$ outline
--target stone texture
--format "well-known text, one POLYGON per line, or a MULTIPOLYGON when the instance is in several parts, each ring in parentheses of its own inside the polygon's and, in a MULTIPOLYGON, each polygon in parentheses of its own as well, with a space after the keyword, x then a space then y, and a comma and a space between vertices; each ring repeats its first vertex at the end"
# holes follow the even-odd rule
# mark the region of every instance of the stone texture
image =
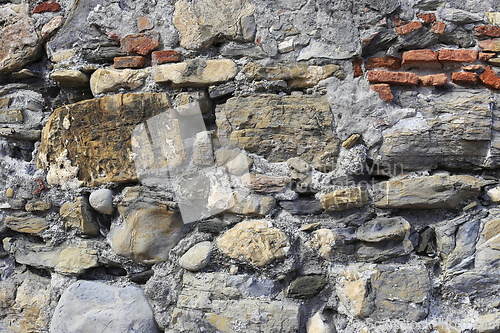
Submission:
POLYGON ((139 32, 143 32, 143 31, 152 29, 154 26, 150 21, 147 16, 141 16, 137 18, 137 27, 139 31, 139 32))
POLYGON ((264 221, 253 220, 242 222, 226 232, 217 240, 217 244, 220 251, 231 258, 245 261, 260 267, 267 265, 276 259, 283 259, 287 254, 289 247, 287 236, 283 232, 276 228, 269 227, 268 223, 264 221))
POLYGON ((74 283, 63 293, 55 310, 50 326, 50 333, 63 332, 82 332, 88 330, 90 321, 92 325, 92 329, 97 331, 128 332, 160 332, 154 319, 152 310, 143 292, 139 287, 133 286, 120 287, 107 285, 101 282, 80 280, 74 283))
POLYGON ((114 59, 114 63, 113 67, 116 69, 133 68, 140 68, 144 67, 147 62, 147 58, 142 56, 128 56, 124 57, 115 57, 114 59))
POLYGON ((122 88, 129 90, 134 90, 143 85, 148 74, 145 70, 119 69, 97 69, 92 75, 90 79, 90 87, 94 96, 109 92, 115 92, 122 88))
POLYGON ((168 63, 176 62, 180 62, 181 60, 181 55, 179 52, 172 50, 165 50, 161 51, 156 51, 152 52, 151 56, 151 60, 153 65, 158 65, 168 63))
POLYGON ((399 239, 408 238, 410 233, 410 223, 401 217, 385 218, 380 217, 365 223, 356 230, 356 239, 367 242, 376 242, 385 241, 393 239, 399 239))
POLYGON ((366 69, 386 68, 388 69, 395 70, 399 70, 401 66, 401 59, 397 57, 390 56, 386 56, 384 57, 370 57, 367 62, 365 66, 366 69))
POLYGON ((208 94, 204 91, 195 91, 191 92, 182 92, 177 95, 175 101, 177 105, 177 109, 179 113, 183 114, 184 113, 182 106, 185 105, 190 105, 197 102, 199 107, 199 113, 206 114, 212 110, 212 103, 208 94))
POLYGON ((61 86, 66 87, 83 87, 88 86, 89 82, 89 77, 83 73, 77 70, 62 70, 51 73, 50 77, 55 81, 61 86))
POLYGON ((83 197, 79 197, 73 202, 68 202, 62 205, 60 209, 59 213, 64 220, 65 218, 65 228, 69 229, 71 228, 75 228, 79 230, 84 234, 94 236, 99 234, 99 226, 93 221, 89 206, 83 197))
POLYGON ((422 76, 419 76, 419 81, 420 85, 425 87, 430 86, 441 86, 447 84, 448 80, 448 78, 446 74, 442 73, 440 74, 434 74, 422 76))
POLYGON ((396 27, 396 31, 397 31, 399 35, 406 35, 412 32, 421 28, 422 26, 422 24, 418 21, 414 21, 402 26, 396 27))
POLYGON ((500 37, 500 27, 493 26, 489 25, 482 25, 480 26, 476 26, 475 29, 475 35, 479 37, 486 37, 495 38, 500 37))
POLYGON ((494 71, 492 70, 490 66, 487 66, 484 71, 479 77, 480 82, 486 87, 491 89, 500 90, 500 77, 496 75, 494 71))
POLYGON ((438 52, 427 49, 422 50, 415 50, 404 52, 402 56, 402 64, 403 66, 407 65, 418 66, 434 65, 439 64, 438 59, 438 52))
MULTIPOLYGON (((87 100, 59 108, 54 111, 43 131, 42 143, 39 150, 38 161, 38 166, 48 170, 47 180, 50 185, 61 184, 62 179, 56 175, 67 172, 67 168, 76 168, 81 181, 92 186, 112 182, 128 182, 137 179, 134 162, 131 158, 132 149, 131 144, 131 135, 134 128, 143 121, 162 112, 170 107, 166 94, 119 94, 98 99, 87 100), (65 151, 67 156, 57 163, 58 157, 63 156, 65 151), (79 137, 78 141, 65 139, 79 137), (91 127, 93 132, 88 131, 91 127)), ((70 178, 76 177, 76 172, 72 172, 70 178)))
POLYGON ((476 244, 475 245, 475 267, 480 267, 495 268, 500 266, 500 240, 498 236, 500 232, 500 220, 493 217, 483 222, 483 226, 476 244))
MULTIPOLYGON (((374 71, 368 71, 367 73, 368 81, 371 83, 385 83, 397 85, 412 86, 418 85, 418 77, 415 73, 403 72, 374 71)), ((404 65, 404 59, 403 62, 404 65)))
POLYGON ((280 201, 279 204, 283 209, 287 210, 291 213, 295 215, 321 214, 323 211, 323 207, 321 202, 317 200, 311 199, 300 199, 300 198, 293 201, 280 201))
POLYGON ((187 86, 206 86, 226 82, 234 78, 238 71, 236 64, 231 60, 227 59, 215 60, 210 60, 196 59, 174 64, 169 64, 159 65, 153 72, 153 78, 158 83, 165 83, 169 82, 178 87, 187 86))
POLYGON ((24 119, 24 117, 21 110, 2 110, 4 111, 0 111, 0 123, 22 123, 24 119))
POLYGON ((36 234, 41 232, 49 227, 50 225, 49 221, 43 218, 31 215, 27 215, 23 214, 18 216, 7 216, 5 219, 5 223, 8 228, 15 231, 23 233, 36 234))
POLYGON ((460 204, 460 202, 471 197, 479 195, 481 184, 477 178, 468 175, 452 176, 439 175, 412 179, 388 181, 376 185, 374 189, 373 206, 383 208, 398 208, 421 209, 446 208, 453 208, 460 204))
POLYGON ((449 21, 459 23, 467 23, 480 22, 484 21, 485 16, 483 14, 479 14, 473 13, 463 10, 452 8, 444 8, 439 11, 440 18, 449 21))
POLYGON ((500 12, 496 11, 498 12, 486 12, 484 13, 490 23, 494 25, 500 25, 500 12))
POLYGON ((494 38, 496 39, 491 39, 485 40, 479 43, 479 47, 480 47, 482 51, 487 52, 500 52, 500 38, 494 38))
POLYGON ((217 152, 216 157, 217 165, 224 168, 228 173, 235 175, 242 175, 248 173, 253 161, 252 159, 244 154, 234 150, 221 149, 217 152))
POLYGON ((127 188, 124 199, 118 204, 118 209, 124 220, 121 225, 113 224, 110 230, 109 237, 112 249, 118 254, 134 260, 139 263, 152 264, 159 262, 164 261, 168 258, 169 252, 176 244, 182 235, 183 227, 182 221, 178 215, 174 210, 175 204, 164 197, 159 193, 139 187, 140 188, 127 188))
POLYGON ((491 333, 498 332, 499 329, 500 331, 500 313, 496 312, 496 313, 487 314, 479 316, 475 321, 475 327, 478 333, 491 333))
POLYGON ((261 155, 271 162, 281 162, 295 156, 299 153, 303 160, 312 163, 318 170, 330 170, 338 153, 339 140, 330 128, 333 117, 326 97, 306 96, 292 96, 260 95, 258 96, 230 98, 224 106, 216 112, 218 129, 221 140, 231 146, 238 146, 249 152, 261 155), (300 130, 297 130, 297 124, 301 124, 300 130))
POLYGON ((357 143, 361 136, 358 134, 353 134, 346 140, 342 143, 342 147, 346 149, 350 149, 351 148, 357 143))
POLYGON ((326 211, 336 211, 365 206, 369 201, 368 194, 366 189, 362 187, 354 187, 345 189, 333 191, 323 196, 321 200, 323 207, 326 211))
POLYGON ((242 177, 242 181, 244 185, 249 187, 253 191, 259 193, 272 193, 281 192, 286 189, 290 182, 290 178, 286 176, 269 176, 261 174, 253 174, 247 173, 242 177))
POLYGON ((6 197, 9 198, 13 198, 14 196, 14 190, 12 188, 8 188, 6 191, 6 197))
POLYGON ((308 299, 313 297, 320 293, 327 284, 326 276, 318 275, 310 275, 299 277, 291 282, 289 286, 286 288, 285 293, 286 297, 302 299, 308 299))
POLYGON ((210 166, 214 164, 214 160, 213 147, 210 133, 206 131, 196 133, 196 139, 193 158, 193 163, 198 166, 210 166))
POLYGON ((493 53, 486 53, 480 52, 479 55, 479 61, 485 62, 489 60, 490 59, 496 55, 493 53))
POLYGON ((137 54, 143 56, 147 55, 155 49, 160 45, 160 37, 158 32, 154 31, 154 32, 141 33, 139 34, 126 36, 120 40, 121 48, 122 52, 125 52, 129 54, 137 54))
POLYGON ((363 266, 359 264, 351 264, 341 271, 337 279, 336 290, 340 303, 339 312, 354 317, 362 318, 368 316, 374 309, 373 294, 370 293, 370 287, 368 281, 371 275, 375 273, 373 267, 367 265, 363 266))
POLYGON ((478 51, 474 50, 463 50, 445 49, 441 49, 438 53, 438 59, 441 63, 454 62, 476 62, 478 55, 478 51))
POLYGON ((209 240, 195 245, 186 252, 179 260, 179 265, 185 269, 191 271, 197 271, 202 269, 209 263, 211 255, 212 248, 212 244, 209 240))
POLYGON ((454 72, 456 73, 452 73, 451 79, 453 83, 460 84, 475 84, 479 76, 475 73, 469 72, 454 72))
POLYGON ((89 202, 92 207, 99 212, 106 214, 112 214, 113 210, 113 198, 112 191, 108 189, 102 189, 94 191, 90 194, 89 198, 89 202))
POLYGON ((370 87, 373 91, 377 92, 382 100, 385 102, 390 102, 392 101, 394 97, 391 91, 390 86, 389 84, 382 83, 380 84, 375 84, 370 87))

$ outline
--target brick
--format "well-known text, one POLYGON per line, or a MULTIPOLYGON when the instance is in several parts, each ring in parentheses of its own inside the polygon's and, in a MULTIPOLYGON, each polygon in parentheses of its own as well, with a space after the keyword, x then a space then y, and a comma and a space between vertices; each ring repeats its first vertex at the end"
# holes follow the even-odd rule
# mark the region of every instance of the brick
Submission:
POLYGON ((452 73, 451 79, 453 83, 460 84, 472 84, 476 83, 478 75, 476 73, 468 72, 454 72, 456 73, 452 73))
POLYGON ((147 58, 142 56, 125 56, 123 57, 115 57, 114 60, 114 68, 118 69, 127 68, 140 68, 144 67, 147 61, 147 58))
POLYGON ((152 61, 153 65, 166 64, 164 63, 180 62, 181 60, 181 55, 179 52, 172 50, 165 50, 161 51, 154 51, 152 54, 152 61))
POLYGON ((430 75, 422 76, 419 77, 419 81, 420 85, 425 87, 430 86, 441 86, 447 84, 447 79, 448 81, 447 75, 443 73, 439 73, 441 74, 434 74, 430 75))
POLYGON ((371 86, 371 89, 379 94, 380 98, 385 102, 391 102, 393 99, 393 95, 391 91, 390 86, 389 84, 375 84, 371 86))
POLYGON ((434 22, 431 28, 431 32, 437 34, 441 35, 444 34, 444 29, 445 31, 446 26, 444 22, 434 22))
POLYGON ((500 52, 500 38, 494 38, 496 39, 491 39, 485 40, 479 43, 479 47, 480 47, 482 51, 495 52, 500 52))
POLYGON ((421 50, 414 50, 408 51, 403 53, 402 58, 402 66, 409 65, 418 65, 422 66, 439 64, 438 57, 438 52, 433 51, 429 49, 425 49, 421 50))
POLYGON ((476 62, 478 55, 478 51, 474 50, 463 50, 445 49, 441 49, 438 53, 438 60, 443 63, 448 62, 476 62))
POLYGON ((399 70, 401 66, 401 59, 397 57, 390 56, 387 56, 383 57, 375 57, 369 58, 365 67, 366 69, 385 68, 393 70, 399 70))
POLYGON ((417 16, 420 19, 426 24, 431 23, 436 21, 436 17, 434 13, 418 13, 417 16))
POLYGON ((475 30, 475 35, 479 37, 489 37, 493 38, 500 37, 500 27, 488 25, 480 25, 482 26, 477 26, 475 30))
POLYGON ((473 65, 462 67, 462 70, 471 72, 472 71, 476 71, 481 70, 483 69, 483 65, 476 64, 478 65, 473 65))
POLYGON ((362 59, 355 59, 357 60, 353 60, 352 65, 353 63, 353 67, 354 77, 358 77, 363 75, 363 72, 361 67, 362 59))
POLYGON ((122 52, 126 52, 130 54, 146 55, 158 47, 160 43, 159 34, 158 32, 148 32, 135 35, 130 35, 125 37, 121 39, 121 48, 122 52))
POLYGON ((401 72, 377 71, 368 71, 368 78, 369 82, 374 83, 385 83, 399 85, 414 86, 418 85, 418 77, 415 73, 401 72))
POLYGON ((421 22, 417 21, 414 21, 400 27, 396 27, 397 33, 400 35, 405 35, 410 33, 413 31, 420 29, 422 26, 421 22))
POLYGON ((479 55, 479 60, 483 62, 485 62, 489 60, 490 59, 496 55, 493 53, 486 53, 480 52, 479 55))
POLYGON ((33 12, 34 13, 53 12, 59 11, 60 9, 60 5, 57 3, 53 1, 49 1, 47 2, 43 2, 36 6, 33 12))
POLYGON ((493 89, 500 90, 500 79, 491 68, 490 66, 487 66, 484 71, 479 77, 480 82, 486 87, 489 88, 493 89))
POLYGON ((139 32, 143 32, 143 31, 152 29, 153 27, 153 25, 149 20, 147 16, 142 16, 137 18, 137 25, 139 32))

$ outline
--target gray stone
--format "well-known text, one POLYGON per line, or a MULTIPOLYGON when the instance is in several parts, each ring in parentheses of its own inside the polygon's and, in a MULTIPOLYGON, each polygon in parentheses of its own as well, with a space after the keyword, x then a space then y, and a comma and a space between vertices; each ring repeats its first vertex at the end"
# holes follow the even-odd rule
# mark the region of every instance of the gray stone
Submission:
POLYGON ((443 2, 443 0, 420 0, 416 5, 415 3, 415 7, 419 9, 431 11, 429 10, 436 10, 443 2))
POLYGON ((210 260, 212 247, 212 243, 208 241, 204 241, 195 245, 186 252, 179 260, 179 265, 185 269, 192 271, 197 271, 203 269, 207 265, 210 260))
POLYGON ((252 43, 248 44, 243 44, 243 45, 231 42, 222 47, 220 51, 221 55, 225 57, 235 58, 246 57, 257 59, 262 59, 267 57, 267 53, 260 47, 252 43))
POLYGON ((476 250, 476 242, 478 234, 480 223, 479 221, 469 221, 460 226, 455 233, 455 247, 454 249, 445 260, 445 266, 448 270, 455 266, 460 264, 459 268, 463 268, 471 265, 473 261, 474 257, 473 256, 476 250))
POLYGON ((65 332, 87 332, 89 328, 89 323, 92 323, 92 330, 98 331, 125 332, 159 332, 153 316, 152 310, 142 290, 135 286, 120 287, 107 285, 99 282, 81 280, 74 283, 63 293, 55 310, 50 326, 50 333, 65 332))
POLYGON ((314 58, 324 58, 337 60, 348 59, 356 56, 360 53, 358 49, 357 40, 349 33, 344 36, 339 38, 339 39, 334 48, 334 45, 318 40, 314 39, 310 41, 309 45, 302 49, 299 54, 298 61, 307 60, 314 58), (347 43, 342 45, 342 38, 347 43))
POLYGON ((229 82, 227 83, 215 86, 210 86, 208 89, 210 97, 210 98, 215 99, 225 97, 233 94, 236 89, 236 84, 233 82, 229 82))
POLYGON ((478 241, 476 245, 476 255, 474 265, 476 267, 496 268, 500 266, 500 244, 498 235, 500 232, 500 220, 494 217, 494 214, 493 217, 483 221, 483 225, 478 241))
POLYGON ((403 36, 401 41, 398 42, 395 47, 399 50, 409 50, 416 49, 427 48, 438 43, 440 39, 439 40, 439 36, 426 29, 419 29, 408 34, 403 36))
POLYGON ((381 12, 384 14, 390 14, 396 10, 399 6, 400 2, 400 0, 381 0, 383 1, 377 0, 364 0, 364 3, 368 6, 381 12))
POLYGON ((196 134, 196 140, 194 150, 193 159, 193 163, 198 166, 210 166, 214 164, 214 158, 212 142, 210 132, 204 131, 196 134))
POLYGON ((393 258, 401 256, 408 255, 413 249, 412 243, 407 238, 402 241, 394 241, 392 240, 384 242, 372 243, 360 243, 356 246, 355 257, 361 261, 376 262, 381 262, 393 258))
POLYGON ((291 282, 285 291, 286 297, 302 299, 308 299, 313 297, 320 293, 324 288, 327 284, 326 276, 318 275, 309 275, 307 276, 300 277, 291 282))
POLYGON ((300 198, 293 201, 280 201, 279 204, 282 208, 288 211, 294 215, 300 215, 321 214, 323 211, 323 206, 320 201, 313 199, 300 199, 300 198))
POLYGON ((112 214, 113 210, 113 195, 111 190, 107 189, 100 189, 92 192, 89 198, 89 202, 92 207, 99 212, 106 214, 112 214))
POLYGON ((480 14, 473 13, 458 9, 450 8, 443 8, 439 13, 440 18, 449 21, 459 23, 466 23, 481 22, 486 21, 486 17, 484 15, 480 14))
POLYGON ((393 239, 403 239, 409 237, 410 229, 410 223, 401 217, 386 218, 380 217, 365 223, 356 230, 356 238, 362 241, 369 242, 376 242, 385 241, 393 239))
POLYGON ((363 45, 362 50, 362 56, 365 57, 373 55, 378 52, 383 50, 387 50, 390 45, 397 39, 398 35, 393 29, 385 29, 380 31, 374 35, 370 36, 367 43, 363 45))

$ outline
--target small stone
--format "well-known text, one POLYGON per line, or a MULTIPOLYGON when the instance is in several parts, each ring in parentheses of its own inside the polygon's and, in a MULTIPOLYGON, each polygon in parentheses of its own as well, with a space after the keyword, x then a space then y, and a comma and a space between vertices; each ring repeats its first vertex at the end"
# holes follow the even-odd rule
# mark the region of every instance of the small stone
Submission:
POLYGON ((435 74, 423 76, 419 76, 419 79, 420 85, 425 87, 430 86, 441 86, 447 84, 448 79, 446 74, 442 73, 440 74, 435 74))
POLYGON ((399 27, 396 27, 396 31, 397 31, 399 35, 404 35, 408 34, 413 31, 420 29, 422 26, 422 25, 419 21, 415 21, 399 27))
POLYGON ((495 66, 500 66, 500 59, 498 56, 497 58, 493 58, 487 61, 488 63, 489 64, 495 66))
POLYGON ((6 194, 7 198, 13 198, 14 196, 14 190, 11 188, 9 188, 6 190, 6 194))
POLYGON ((188 250, 179 260, 179 265, 185 269, 191 271, 197 271, 203 269, 207 265, 210 260, 211 253, 212 247, 212 242, 206 241, 197 244, 188 250))
POLYGON ((85 234, 94 236, 99 234, 99 226, 93 221, 91 213, 88 206, 83 197, 79 197, 73 202, 68 202, 62 205, 59 212, 61 216, 66 220, 65 227, 68 228, 76 228, 80 230, 85 234))
POLYGON ((339 190, 334 191, 323 196, 321 200, 323 207, 326 211, 336 211, 343 210, 351 208, 362 207, 368 203, 368 194, 365 188, 359 187, 350 188, 339 190))
POLYGON ((459 23, 467 23, 480 22, 484 20, 484 15, 480 14, 473 13, 453 8, 442 8, 439 13, 440 18, 449 21, 459 23))
POLYGON ((479 61, 485 62, 489 60, 490 59, 495 56, 495 53, 486 53, 480 52, 479 55, 479 61))
POLYGON ((42 27, 41 34, 43 38, 49 38, 53 33, 53 32, 61 26, 63 22, 63 16, 57 16, 53 18, 47 23, 42 27))
POLYGON ((315 315, 308 319, 307 323, 306 324, 306 332, 309 333, 332 333, 336 332, 334 328, 335 327, 329 327, 329 325, 325 323, 322 317, 320 312, 317 312, 315 315))
POLYGON ((293 51, 294 47, 294 42, 293 38, 292 38, 278 44, 278 52, 281 53, 287 53, 293 51))
POLYGON ((318 229, 322 226, 322 222, 315 222, 317 223, 312 223, 305 225, 300 228, 301 231, 308 232, 313 231, 318 229))
POLYGON ((248 172, 253 162, 253 160, 247 156, 241 153, 234 151, 222 149, 217 153, 216 158, 218 166, 224 166, 229 173, 236 175, 242 175, 248 172))
POLYGON ((49 211, 47 210, 51 209, 51 204, 50 202, 38 201, 39 202, 34 202, 26 204, 25 209, 26 211, 31 212, 40 212, 49 211))
POLYGON ((140 68, 144 67, 147 62, 147 58, 142 56, 127 56, 123 57, 115 57, 114 59, 114 63, 113 67, 117 69, 130 68, 140 68))
POLYGON ((211 138, 210 133, 206 131, 203 131, 196 134, 196 139, 193 157, 193 163, 198 166, 210 166, 214 164, 214 158, 212 142, 211 138))
POLYGON ((360 139, 361 135, 359 134, 353 134, 346 140, 342 143, 342 145, 345 149, 349 149, 354 146, 355 143, 360 139))
POLYGON ((500 329, 500 312, 490 314, 482 315, 477 318, 475 322, 475 327, 478 333, 495 333, 499 331, 500 329))
POLYGON ((230 274, 232 275, 236 275, 238 271, 238 266, 234 265, 231 265, 230 268, 230 274))
POLYGON ((208 89, 209 94, 210 98, 215 99, 225 97, 233 94, 236 89, 236 84, 233 82, 229 82, 227 83, 215 86, 210 86, 208 89))
POLYGON ((371 83, 386 83, 390 84, 410 86, 414 86, 418 85, 418 77, 415 73, 401 72, 376 71, 368 71, 368 81, 371 83))
POLYGON ((466 72, 454 72, 456 73, 452 73, 452 75, 451 79, 453 83, 460 84, 472 84, 476 83, 478 76, 476 73, 466 72))
POLYGON ((280 201, 279 204, 282 208, 288 211, 294 215, 308 215, 313 214, 315 215, 323 213, 323 207, 320 201, 315 199, 308 199, 304 198, 302 199, 300 198, 293 201, 280 201))
POLYGON ((48 2, 43 2, 36 6, 34 10, 33 9, 33 13, 53 12, 59 11, 60 9, 60 5, 54 1, 46 1, 48 2))
POLYGON ((154 31, 153 32, 141 33, 142 34, 130 35, 125 37, 120 40, 121 50, 124 52, 136 54, 144 56, 148 54, 159 46, 160 42, 160 37, 158 32, 154 31))
POLYGON ((353 65, 353 69, 354 77, 356 77, 363 76, 363 72, 361 66, 363 60, 361 59, 355 59, 357 60, 353 60, 352 65, 353 65))
POLYGON ((408 51, 403 53, 402 60, 402 66, 409 65, 414 65, 423 66, 434 65, 439 64, 438 57, 438 52, 427 49, 422 50, 414 50, 408 51))
POLYGON ((38 130, 12 129, 14 128, 0 128, 0 137, 5 137, 20 140, 32 141, 36 141, 40 140, 42 131, 38 130))
POLYGON ((425 23, 428 24, 434 22, 436 19, 436 17, 434 13, 418 13, 417 16, 419 18, 425 23))
POLYGON ((50 74, 50 78, 58 83, 58 85, 65 87, 83 87, 88 86, 89 82, 89 77, 83 73, 77 70, 61 70, 63 71, 58 71, 50 74))
POLYGON ((494 38, 496 39, 491 39, 485 40, 479 43, 479 47, 480 47, 482 51, 491 52, 500 52, 500 38, 494 38))
POLYGON ((475 35, 479 37, 486 37, 495 38, 500 37, 500 27, 493 26, 489 25, 480 25, 482 26, 477 26, 475 29, 475 35))
POLYGON ((380 98, 385 102, 390 102, 392 101, 394 97, 391 91, 390 86, 389 84, 382 83, 380 84, 375 84, 370 87, 372 90, 378 93, 380 98))
POLYGON ((181 55, 179 52, 172 50, 164 50, 162 51, 156 51, 152 52, 151 59, 153 65, 158 65, 168 63, 176 62, 180 62, 181 60, 181 55))
POLYGON ((373 57, 369 58, 365 66, 366 69, 386 68, 388 69, 395 70, 399 70, 401 66, 401 59, 397 57, 390 56, 386 56, 384 57, 373 57))
POLYGON ((483 65, 477 64, 478 65, 472 65, 463 67, 461 68, 465 71, 471 72, 480 71, 484 69, 483 65))
POLYGON ((438 53, 438 60, 443 63, 450 62, 476 62, 478 55, 478 51, 474 50, 461 50, 445 49, 441 49, 438 53))
POLYGON ((300 277, 291 282, 289 286, 285 290, 285 296, 287 297, 301 299, 308 299, 313 297, 320 293, 328 283, 324 275, 310 275, 306 276, 300 277))
POLYGON ((463 211, 467 211, 472 209, 476 207, 477 207, 477 202, 475 201, 467 205, 463 208, 463 211))
POLYGON ((150 21, 147 16, 141 16, 137 18, 137 25, 139 32, 143 32, 143 31, 152 29, 153 28, 153 24, 150 21))
POLYGON ((410 224, 404 219, 400 217, 386 218, 380 217, 365 223, 356 230, 356 238, 362 241, 369 242, 379 242, 394 239, 399 239, 408 238, 410 231, 410 224))
POLYGON ((487 191, 487 194, 490 199, 494 202, 496 203, 500 203, 500 186, 493 188, 487 191))
POLYGON ((443 22, 435 22, 432 24, 431 31, 431 32, 435 34, 442 35, 444 34, 444 31, 446 27, 446 24, 443 22))
POLYGON ((101 189, 95 191, 90 194, 89 201, 90 205, 96 210, 101 213, 110 215, 113 211, 113 195, 111 190, 107 189, 101 189))
POLYGON ((494 89, 496 90, 500 90, 500 79, 491 68, 490 66, 487 66, 484 71, 479 77, 480 82, 485 86, 488 88, 494 89))

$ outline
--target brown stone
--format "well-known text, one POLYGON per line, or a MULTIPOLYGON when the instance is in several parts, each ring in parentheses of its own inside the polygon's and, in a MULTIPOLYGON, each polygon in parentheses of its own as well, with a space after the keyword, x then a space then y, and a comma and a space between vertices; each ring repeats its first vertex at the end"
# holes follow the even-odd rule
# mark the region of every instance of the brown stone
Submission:
POLYGON ((338 211, 353 208, 365 206, 368 202, 368 194, 366 189, 358 186, 353 188, 348 188, 331 192, 323 196, 321 200, 323 207, 326 211, 338 211))
POLYGON ((3 110, 5 111, 0 111, 0 123, 22 123, 24 118, 21 110, 3 110))
POLYGON ((420 29, 422 26, 421 22, 417 21, 415 21, 399 27, 396 27, 397 33, 400 35, 405 35, 410 33, 413 31, 420 29))
POLYGON ((152 52, 151 60, 153 65, 157 65, 162 64, 174 62, 180 62, 181 60, 181 55, 179 52, 172 50, 164 50, 162 51, 156 51, 152 52))
POLYGON ((23 215, 17 216, 10 216, 6 217, 5 222, 7 227, 12 230, 23 233, 35 234, 40 232, 48 228, 50 224, 49 221, 43 218, 31 215, 23 215))
POLYGON ((472 84, 476 83, 478 76, 476 73, 470 72, 454 72, 456 73, 452 73, 451 79, 453 83, 460 84, 472 84))
POLYGON ((477 26, 475 30, 475 35, 479 37, 488 37, 495 38, 500 37, 500 27, 489 25, 480 25, 482 26, 477 26))
POLYGON ((407 21, 404 21, 399 18, 400 17, 394 16, 393 18, 393 22, 395 26, 395 27, 399 27, 408 23, 407 21))
POLYGON ((434 13, 418 13, 417 16, 420 19, 426 24, 434 22, 436 19, 436 17, 434 13))
POLYGON ((441 62, 476 62, 478 55, 478 51, 474 50, 461 50, 445 49, 441 49, 438 53, 438 60, 441 62))
POLYGON ((490 59, 495 56, 495 53, 486 53, 480 52, 479 55, 479 61, 483 62, 487 62, 490 59))
POLYGON ((354 77, 356 77, 363 76, 363 72, 361 66, 363 60, 361 59, 355 59, 357 60, 353 60, 352 65, 353 63, 353 67, 354 77))
POLYGON ((493 52, 500 52, 500 38, 494 38, 496 39, 491 39, 485 40, 479 43, 479 47, 480 47, 482 51, 493 52))
POLYGON ((93 221, 91 212, 89 204, 85 201, 83 197, 79 197, 73 202, 68 202, 62 205, 59 212, 61 217, 65 220, 65 229, 75 228, 81 231, 83 234, 95 236, 99 234, 99 226, 93 221))
POLYGON ((114 68, 118 69, 131 68, 140 68, 144 67, 147 61, 147 58, 142 56, 126 56, 124 57, 115 57, 114 60, 114 68))
POLYGON ((446 84, 448 79, 446 74, 442 73, 440 74, 435 74, 423 76, 419 76, 419 81, 421 86, 441 86, 446 84))
POLYGON ((53 18, 42 27, 41 34, 42 38, 49 38, 53 34, 55 30, 62 26, 64 17, 61 15, 53 18))
POLYGON ((359 134, 353 134, 346 140, 342 143, 342 145, 345 149, 349 149, 353 147, 356 142, 360 139, 361 135, 359 134))
POLYGON ((26 204, 25 206, 25 210, 29 212, 43 212, 48 210, 51 208, 51 204, 50 202, 38 201, 39 202, 34 202, 26 204))
POLYGON ((415 73, 399 72, 377 71, 368 71, 368 81, 371 83, 385 83, 397 85, 414 86, 418 85, 418 77, 415 73))
POLYGON ((432 25, 431 32, 437 34, 441 35, 444 34, 444 29, 445 31, 446 26, 444 22, 434 22, 432 25))
POLYGON ((152 29, 153 28, 153 24, 150 21, 147 16, 142 16, 137 18, 137 25, 139 32, 143 32, 143 31, 152 29))
POLYGON ((380 98, 385 102, 391 102, 393 99, 394 98, 390 88, 390 85, 388 84, 375 84, 371 86, 371 89, 379 94, 380 98))
POLYGON ((272 193, 281 192, 286 189, 286 188, 290 182, 290 178, 286 176, 272 176, 261 174, 254 174, 246 173, 241 179, 244 185, 247 186, 255 192, 260 193, 272 193))
POLYGON ((160 37, 158 32, 154 31, 152 32, 142 33, 134 35, 130 35, 125 37, 121 39, 121 48, 122 52, 132 53, 144 56, 148 54, 159 46, 160 42, 160 37))
POLYGON ((38 7, 37 5, 33 11, 33 13, 53 12, 59 11, 60 9, 60 5, 57 3, 53 1, 46 1, 48 2, 43 2, 38 5, 38 7))
POLYGON ((429 49, 424 49, 422 50, 414 50, 408 51, 403 53, 402 58, 402 66, 409 65, 417 65, 421 67, 429 65, 435 66, 433 65, 439 64, 438 57, 438 52, 433 51, 429 49))
POLYGON ((397 57, 390 56, 386 56, 384 57, 373 57, 369 58, 366 64, 365 68, 368 69, 385 68, 393 70, 399 70, 401 66, 401 59, 397 57))
POLYGON ((462 70, 470 72, 473 72, 483 70, 484 66, 479 64, 475 65, 473 65, 462 67, 462 70))
POLYGON ((490 66, 487 66, 484 71, 479 77, 480 82, 485 86, 488 88, 499 90, 500 88, 500 79, 491 68, 490 66))
POLYGON ((80 180, 91 186, 112 182, 128 182, 137 180, 135 165, 132 159, 131 134, 135 127, 147 119, 168 110, 170 106, 167 95, 163 94, 118 94, 96 99, 87 100, 74 104, 66 105, 54 111, 43 131, 42 140, 38 157, 38 166, 48 170, 47 181, 49 185, 58 184, 64 185, 78 174, 80 180), (68 138, 79 138, 77 140, 68 138))

